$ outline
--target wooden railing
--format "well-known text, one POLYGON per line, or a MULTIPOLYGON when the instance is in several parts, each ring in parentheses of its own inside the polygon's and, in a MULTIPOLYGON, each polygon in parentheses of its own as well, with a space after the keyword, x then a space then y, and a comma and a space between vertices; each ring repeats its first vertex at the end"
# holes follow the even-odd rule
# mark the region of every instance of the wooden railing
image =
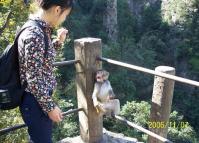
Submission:
MULTIPOLYGON (((3 135, 4 135, 11 132, 12 131, 16 131, 14 130, 20 129, 28 126, 25 125, 27 124, 22 124, 18 125, 15 125, 15 126, 2 129, 0 129, 0 136, 3 135)), ((76 113, 82 111, 82 109, 71 109, 67 111, 62 113, 62 114, 64 117, 73 113, 76 113)))
MULTIPOLYGON (((175 75, 175 68, 163 66, 157 67, 156 70, 153 70, 138 66, 125 63, 102 57, 102 46, 101 39, 93 38, 84 38, 75 40, 74 44, 75 56, 75 60, 54 63, 54 66, 64 66, 74 64, 76 68, 76 82, 77 90, 78 108, 64 113, 66 115, 73 113, 79 113, 79 119, 80 135, 84 143, 92 143, 99 142, 103 140, 103 117, 98 114, 95 109, 92 102, 92 95, 94 83, 94 77, 95 73, 98 69, 102 69, 102 61, 119 66, 127 68, 133 70, 155 75, 154 86, 152 98, 152 106, 151 110, 150 121, 157 122, 168 122, 172 104, 173 93, 174 87, 174 81, 180 82, 194 86, 199 87, 199 82, 192 80, 186 79, 175 75), (79 111, 84 111, 80 113, 79 111)), ((119 116, 115 116, 115 119, 119 120, 129 126, 137 129, 149 135, 148 143, 163 143, 171 143, 171 141, 167 139, 168 125, 165 126, 165 128, 153 129, 148 130, 129 121, 119 116)), ((27 126, 23 124, 12 127, 0 130, 0 135, 2 135, 23 127, 27 126)))

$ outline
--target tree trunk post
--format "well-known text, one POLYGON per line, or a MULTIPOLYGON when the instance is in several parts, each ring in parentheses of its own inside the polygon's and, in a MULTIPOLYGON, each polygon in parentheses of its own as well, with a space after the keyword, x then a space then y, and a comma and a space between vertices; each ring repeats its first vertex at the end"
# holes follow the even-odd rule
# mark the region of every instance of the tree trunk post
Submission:
POLYGON ((92 94, 94 86, 94 81, 95 75, 94 77, 96 70, 97 70, 102 68, 102 64, 101 62, 96 60, 97 57, 102 55, 101 54, 102 48, 101 39, 93 38, 81 38, 83 39, 79 39, 75 40, 74 44, 75 54, 75 58, 76 60, 80 60, 80 63, 76 64, 76 80, 77 92, 78 108, 83 108, 83 112, 79 112, 79 117, 80 135, 83 142, 88 143, 96 143, 100 142, 103 138, 103 121, 102 117, 97 114, 96 110, 93 105, 92 98, 92 94))
MULTIPOLYGON (((154 83, 152 99, 151 111, 150 116, 150 120, 148 124, 149 128, 149 130, 163 137, 167 138, 168 128, 169 124, 169 118, 171 110, 173 96, 174 86, 174 82, 176 81, 156 76, 155 75, 154 83)), ((175 75, 175 68, 171 67, 163 66, 158 66, 160 67, 156 67, 155 71, 162 72, 173 75, 175 75)), ((148 143, 162 143, 162 142, 154 138, 149 136, 148 141, 148 143)))

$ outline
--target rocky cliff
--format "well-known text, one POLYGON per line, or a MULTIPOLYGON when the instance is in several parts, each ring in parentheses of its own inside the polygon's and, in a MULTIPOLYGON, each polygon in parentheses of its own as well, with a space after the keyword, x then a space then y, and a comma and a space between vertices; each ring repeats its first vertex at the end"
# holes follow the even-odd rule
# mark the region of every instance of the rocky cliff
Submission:
POLYGON ((105 28, 108 35, 109 40, 111 40, 113 42, 117 41, 118 33, 118 27, 117 12, 117 0, 107 0, 106 3, 106 8, 103 20, 103 24, 105 28))

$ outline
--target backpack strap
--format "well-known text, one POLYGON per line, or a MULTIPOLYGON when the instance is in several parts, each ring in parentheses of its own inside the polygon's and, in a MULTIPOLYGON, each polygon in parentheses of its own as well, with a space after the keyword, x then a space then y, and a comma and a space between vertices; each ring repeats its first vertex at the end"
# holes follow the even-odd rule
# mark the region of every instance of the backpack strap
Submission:
POLYGON ((22 27, 21 29, 16 35, 14 42, 14 43, 18 48, 18 39, 22 32, 26 29, 32 26, 34 26, 38 27, 43 31, 44 35, 45 49, 44 57, 47 58, 48 53, 47 55, 47 53, 49 44, 48 46, 48 37, 44 30, 44 27, 36 21, 34 20, 28 20, 22 27))

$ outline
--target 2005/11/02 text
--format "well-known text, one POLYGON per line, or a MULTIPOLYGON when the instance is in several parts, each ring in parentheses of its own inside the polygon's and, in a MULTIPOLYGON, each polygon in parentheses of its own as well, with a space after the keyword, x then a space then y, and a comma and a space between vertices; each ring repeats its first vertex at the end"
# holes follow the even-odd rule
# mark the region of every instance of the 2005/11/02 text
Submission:
POLYGON ((187 128, 189 124, 188 122, 182 122, 184 121, 179 122, 173 121, 166 122, 162 121, 153 121, 155 122, 149 121, 148 123, 148 127, 151 128, 166 128, 168 125, 168 127, 177 128, 187 128))

